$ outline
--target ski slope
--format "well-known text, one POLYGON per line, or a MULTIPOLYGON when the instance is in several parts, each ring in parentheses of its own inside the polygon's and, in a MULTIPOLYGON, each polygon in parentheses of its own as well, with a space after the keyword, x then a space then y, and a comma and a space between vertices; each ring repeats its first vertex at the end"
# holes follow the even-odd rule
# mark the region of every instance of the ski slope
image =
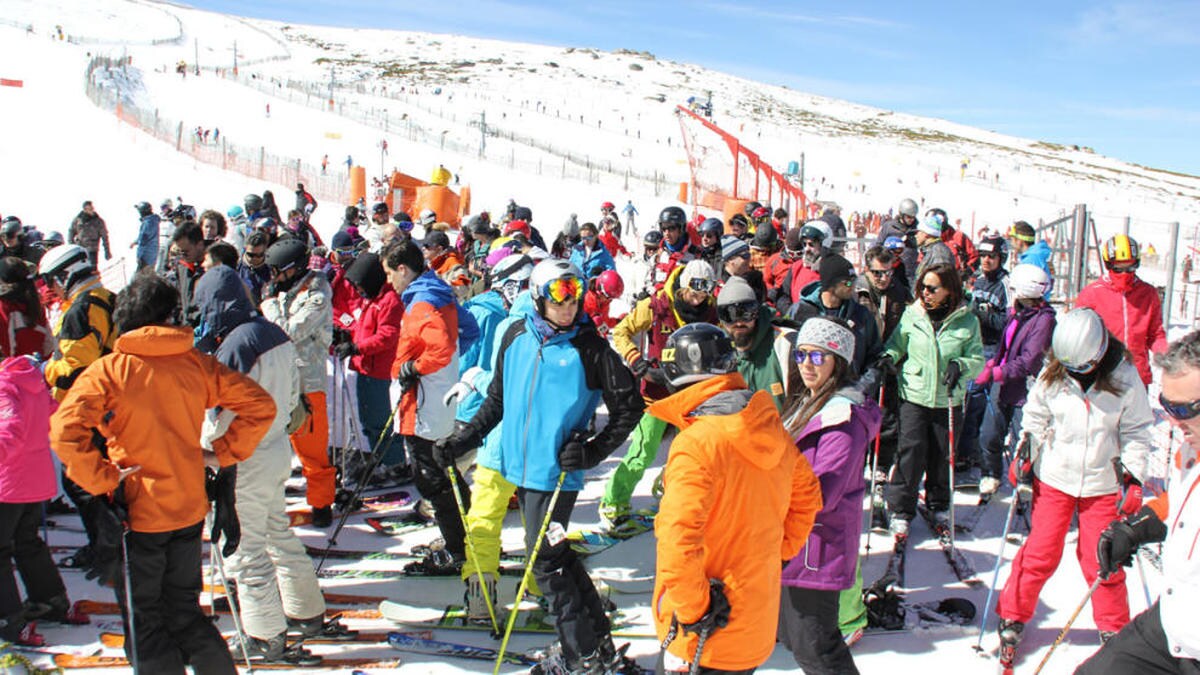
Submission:
MULTIPOLYGON (((0 215, 15 214, 45 230, 65 230, 84 199, 92 199, 109 226, 115 253, 133 267, 130 245, 138 229, 134 203, 180 196, 200 209, 240 204, 245 193, 273 189, 281 205, 290 205, 293 186, 264 183, 198 163, 97 109, 83 94, 82 74, 89 53, 130 54, 143 73, 142 101, 190 127, 216 127, 230 139, 315 163, 328 153, 332 172, 351 154, 373 174, 379 162, 378 141, 388 139, 390 151, 384 166, 422 177, 443 162, 471 186, 476 210, 501 210, 510 197, 533 208, 537 225, 549 240, 571 212, 582 222, 596 217, 600 202, 633 200, 644 226, 675 199, 673 188, 658 196, 642 188, 626 191, 618 180, 594 184, 551 179, 444 153, 381 130, 205 74, 181 78, 172 71, 176 60, 189 59, 199 43, 202 65, 231 57, 226 45, 236 38, 242 59, 291 58, 260 64, 262 76, 322 81, 323 70, 311 63, 315 49, 279 39, 279 26, 140 0, 99 0, 93 4, 0 0, 0 16, 34 24, 35 32, 0 24, 0 78, 23 80, 24 87, 0 87, 0 215), (50 40, 49 31, 57 22, 69 32, 104 42, 75 45, 50 40), (149 40, 170 39, 182 30, 178 43, 153 47, 149 40)), ((805 149, 818 197, 837 199, 847 210, 887 209, 903 196, 924 196, 927 206, 943 205, 955 218, 978 212, 977 225, 1053 216, 1079 198, 1096 197, 1098 224, 1113 231, 1126 213, 1139 218, 1136 235, 1160 242, 1171 219, 1195 223, 1194 191, 1179 199, 1155 199, 1153 190, 1082 187, 1054 172, 1019 172, 998 152, 987 166, 1004 174, 997 186, 945 179, 932 183, 934 167, 954 177, 957 153, 803 134, 802 145, 782 123, 740 119, 730 111, 731 127, 743 129, 748 143, 783 162, 805 149), (869 183, 866 193, 849 191, 853 183, 869 183)), ((630 77, 626 61, 571 54, 575 68, 593 67, 587 84, 569 92, 570 78, 500 78, 478 89, 448 87, 436 100, 427 90, 413 100, 429 107, 460 107, 465 116, 485 107, 516 130, 542 134, 556 144, 643 160, 683 179, 682 152, 660 140, 677 131, 663 104, 645 101, 645 94, 670 87, 628 84, 636 92, 617 100, 604 83, 630 77), (542 99, 545 105, 600 120, 597 128, 530 111, 513 92, 542 99), (637 143, 614 131, 624 124, 645 123, 646 136, 637 143)), ((975 631, 950 629, 864 638, 853 650, 861 672, 940 670, 967 673, 991 672, 996 664, 974 653, 975 631)), ((567 67, 563 49, 421 35, 304 27, 310 33, 366 49, 474 49, 482 58, 501 48, 521 59, 545 61, 552 52, 567 67)), ((1037 618, 1026 630, 1021 671, 1035 665, 1087 589, 1069 553, 1042 595, 1037 618)), ((955 595, 971 598, 983 610, 985 592, 955 582, 935 542, 915 523, 907 570, 912 601, 955 595)), ((454 580, 323 581, 328 589, 434 603, 461 603, 461 585, 454 580)), ((322 654, 399 656, 403 673, 491 672, 490 664, 392 653, 386 647, 315 646, 322 654)), ((962 536, 959 543, 984 580, 989 582, 1006 505, 994 502, 976 537, 962 536)), ((1099 640, 1087 610, 1044 672, 1068 673, 1097 647, 1099 640)), ((597 557, 591 563, 643 573, 653 571, 653 535, 642 535, 597 557)), ((340 547, 401 551, 435 537, 432 529, 394 541, 371 534, 356 516, 339 540, 340 547)), ((603 484, 618 460, 611 459, 595 469, 577 504, 574 523, 593 525, 603 484)), ((53 647, 86 653, 97 649, 98 627, 92 626, 44 628, 53 647)), ((869 583, 883 571, 888 542, 876 535, 862 574, 869 583)), ((72 597, 111 600, 111 592, 64 571, 72 597)), ((313 216, 319 230, 328 237, 341 221, 341 206, 326 200, 313 216)), ((791 656, 779 648, 760 673, 795 672, 791 656)), ((635 640, 629 654, 650 665, 657 648, 653 640, 635 640)), ((1147 605, 1136 571, 1128 581, 1131 608, 1136 613, 1147 605)), ((437 638, 495 646, 484 634, 442 631, 437 638)), ((505 548, 521 547, 520 523, 514 512, 505 525, 505 548)), ((649 488, 662 456, 636 493, 634 508, 650 505, 649 488)), ((510 648, 521 650, 546 645, 548 636, 517 636, 510 648)), ((620 607, 646 610, 649 595, 615 596, 620 607)), ((52 529, 51 544, 82 544, 82 534, 52 529)), ((874 115, 846 102, 821 103, 846 115, 874 115)), ((715 81, 748 90, 752 82, 701 72, 715 81)), ((325 533, 301 527, 306 544, 323 546, 325 533)), ((358 106, 402 105, 362 94, 358 106)), ((619 263, 633 292, 636 268, 624 259, 619 263)), ((381 629, 383 622, 351 620, 356 629, 381 629)), ((1156 572, 1146 569, 1151 593, 1161 587, 1156 572)), ((516 583, 501 582, 502 598, 511 600, 516 583)), ((994 620, 982 644, 995 648, 994 620)), ((448 133, 464 134, 463 125, 447 123, 448 133)), ((959 506, 970 504, 974 494, 960 493, 959 506)), ((361 562, 355 568, 380 568, 385 563, 361 562)))

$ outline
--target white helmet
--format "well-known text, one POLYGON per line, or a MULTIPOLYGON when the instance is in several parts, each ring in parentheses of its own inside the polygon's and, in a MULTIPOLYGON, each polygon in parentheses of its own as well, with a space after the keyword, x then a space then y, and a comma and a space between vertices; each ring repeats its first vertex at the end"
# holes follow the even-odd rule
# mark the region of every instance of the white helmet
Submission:
POLYGON ((1059 316, 1052 336, 1052 347, 1055 357, 1070 371, 1081 373, 1091 372, 1104 356, 1108 349, 1109 335, 1099 315, 1092 308, 1078 308, 1059 316))
POLYGON ((832 242, 833 234, 830 225, 824 220, 816 219, 805 222, 800 231, 800 238, 806 238, 813 239, 815 234, 812 230, 819 232, 821 245, 828 248, 832 242))
POLYGON ((1042 299, 1051 287, 1051 281, 1047 272, 1037 265, 1023 263, 1017 265, 1013 270, 1009 278, 1009 286, 1013 294, 1013 299, 1042 299))
POLYGON ((419 224, 427 228, 432 225, 437 221, 437 214, 431 209, 426 209, 422 210, 419 216, 419 224))
POLYGON ((917 216, 918 206, 916 202, 910 198, 905 198, 900 202, 898 210, 898 215, 907 215, 915 218, 917 216))
POLYGON ((545 259, 533 268, 530 278, 530 287, 533 300, 543 300, 546 286, 552 281, 562 278, 575 277, 582 282, 584 278, 577 266, 570 262, 562 259, 545 259))
POLYGON ((491 271, 491 288, 500 291, 510 305, 522 290, 527 286, 534 267, 532 260, 525 254, 512 254, 501 259, 491 271))
POLYGON ((61 284, 64 288, 68 288, 81 278, 85 278, 92 275, 96 269, 89 259, 87 251, 80 246, 73 244, 54 247, 45 252, 39 263, 38 272, 40 276, 49 277, 61 284))

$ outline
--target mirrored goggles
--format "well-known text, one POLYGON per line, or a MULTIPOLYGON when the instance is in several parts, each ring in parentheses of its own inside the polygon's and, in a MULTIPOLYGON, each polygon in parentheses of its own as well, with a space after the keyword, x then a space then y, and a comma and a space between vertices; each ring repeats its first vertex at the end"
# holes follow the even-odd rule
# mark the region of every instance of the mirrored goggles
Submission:
POLYGON ((577 301, 583 296, 584 284, 578 277, 570 275, 554 279, 544 285, 542 289, 542 296, 555 304, 562 304, 569 301, 577 301))

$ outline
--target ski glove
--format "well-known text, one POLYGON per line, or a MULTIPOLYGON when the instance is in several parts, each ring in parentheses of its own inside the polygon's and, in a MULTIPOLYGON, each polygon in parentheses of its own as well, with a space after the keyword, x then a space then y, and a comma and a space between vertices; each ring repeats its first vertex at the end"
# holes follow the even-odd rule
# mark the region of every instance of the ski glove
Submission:
POLYGON ((892 357, 886 355, 881 357, 876 361, 876 365, 880 372, 891 375, 896 375, 898 371, 898 365, 892 357))
POLYGON ((483 372, 483 369, 477 366, 472 366, 464 372, 459 382, 452 386, 443 399, 443 404, 448 407, 455 404, 456 401, 461 401, 472 392, 477 391, 474 384, 475 379, 483 372))
POLYGON ((236 509, 236 486, 237 468, 236 464, 219 469, 216 473, 206 469, 206 489, 209 499, 214 505, 210 540, 215 543, 220 535, 224 535, 224 544, 221 551, 223 557, 228 557, 236 551, 240 543, 241 531, 236 509))
POLYGON ((1165 540, 1167 533, 1167 527, 1150 507, 1146 506, 1132 516, 1112 522, 1100 536, 1097 547, 1097 557, 1100 577, 1106 579, 1120 567, 1132 565, 1134 555, 1138 547, 1146 543, 1153 543, 1165 540))
POLYGON ((669 379, 661 367, 651 367, 646 371, 645 378, 647 382, 665 387, 669 387, 670 384, 669 379))
POLYGON ((343 343, 352 342, 352 337, 350 331, 340 326, 335 325, 332 330, 332 342, 335 346, 343 344, 343 343))
POLYGON ((334 349, 335 354, 339 359, 343 359, 351 357, 359 353, 358 349, 353 342, 347 341, 338 344, 334 349))
POLYGON ((948 364, 943 382, 949 391, 953 390, 957 385, 961 378, 962 372, 961 364, 957 361, 951 360, 948 364))
POLYGON ((403 363, 399 369, 398 380, 403 391, 414 387, 420 379, 421 375, 416 368, 415 361, 411 360, 403 363))
POLYGON ((460 432, 456 432, 447 437, 438 440, 434 443, 432 451, 434 462, 440 469, 445 469, 455 464, 458 459, 466 454, 479 444, 460 432))
POLYGON ((601 452, 590 442, 584 439, 583 433, 575 432, 559 451, 558 460, 561 470, 565 472, 590 469, 602 462, 607 455, 601 452))
POLYGON ((121 562, 120 557, 121 543, 129 517, 123 480, 109 498, 100 497, 96 500, 100 505, 94 512, 96 538, 92 546, 94 557, 85 575, 86 580, 97 579, 101 584, 114 585, 121 573, 121 562))
POLYGON ((697 621, 681 625, 685 633, 690 632, 698 634, 710 634, 716 630, 724 627, 728 624, 731 611, 731 606, 725 594, 723 581, 715 578, 709 578, 710 590, 710 600, 707 610, 697 621))
POLYGON ((1143 492, 1142 483, 1131 473, 1127 470, 1119 457, 1113 457, 1113 464, 1120 490, 1117 507, 1120 516, 1131 516, 1135 514, 1142 508, 1143 498, 1143 492))
POLYGON ((1010 465, 1008 474, 1010 485, 1015 488, 1021 484, 1027 485, 1032 483, 1033 475, 1033 470, 1032 461, 1026 457, 1017 456, 1010 465))
POLYGON ((644 358, 639 356, 630 366, 631 371, 635 377, 640 379, 644 377, 648 371, 652 366, 651 362, 644 358))

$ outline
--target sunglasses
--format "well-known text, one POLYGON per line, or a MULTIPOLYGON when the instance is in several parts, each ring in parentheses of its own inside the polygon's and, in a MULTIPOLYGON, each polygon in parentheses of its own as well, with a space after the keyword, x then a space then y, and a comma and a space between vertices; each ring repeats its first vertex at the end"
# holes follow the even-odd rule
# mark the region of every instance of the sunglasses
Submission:
POLYGON ((1119 264, 1111 264, 1107 267, 1110 271, 1120 273, 1129 273, 1137 270, 1140 265, 1136 262, 1131 263, 1119 264))
POLYGON ((943 289, 939 286, 927 285, 923 287, 922 292, 929 294, 934 294, 943 289))
POLYGON ((677 231, 682 228, 677 224, 660 224, 660 230, 664 231, 677 231))
POLYGON ((340 257, 350 257, 352 258, 357 256, 359 249, 353 247, 349 248, 334 249, 334 252, 340 257))
POLYGON ((1189 402, 1180 403, 1172 402, 1167 399, 1160 392, 1159 402, 1168 416, 1176 420, 1188 420, 1200 415, 1200 399, 1189 402))
POLYGON ((719 235, 715 232, 706 232, 701 233, 701 238, 708 239, 708 238, 715 239, 719 239, 719 235))
POLYGON ((245 252, 244 255, 247 259, 256 260, 260 260, 265 258, 265 253, 260 253, 254 254, 256 253, 245 252))
POLYGON ((542 295, 554 304, 562 304, 572 301, 577 301, 582 297, 584 286, 582 281, 577 277, 569 275, 553 279, 542 287, 542 295))
POLYGON ((894 273, 893 269, 878 270, 874 269, 868 269, 869 273, 876 278, 885 278, 890 276, 894 273))
POLYGON ((715 289, 716 285, 715 281, 705 278, 697 277, 691 279, 688 283, 688 288, 697 292, 710 293, 715 289))
POLYGON ((740 322, 748 322, 755 319, 759 312, 759 303, 754 301, 747 301, 718 307, 717 311, 719 320, 723 323, 730 324, 740 322))
POLYGON ((980 253, 980 257, 985 258, 1000 258, 1000 254, 995 252, 988 253, 987 252, 983 253, 980 253))
POLYGON ((824 364, 829 355, 821 350, 813 350, 807 351, 799 349, 795 351, 795 360, 798 365, 803 364, 806 359, 814 366, 819 367, 824 364))

